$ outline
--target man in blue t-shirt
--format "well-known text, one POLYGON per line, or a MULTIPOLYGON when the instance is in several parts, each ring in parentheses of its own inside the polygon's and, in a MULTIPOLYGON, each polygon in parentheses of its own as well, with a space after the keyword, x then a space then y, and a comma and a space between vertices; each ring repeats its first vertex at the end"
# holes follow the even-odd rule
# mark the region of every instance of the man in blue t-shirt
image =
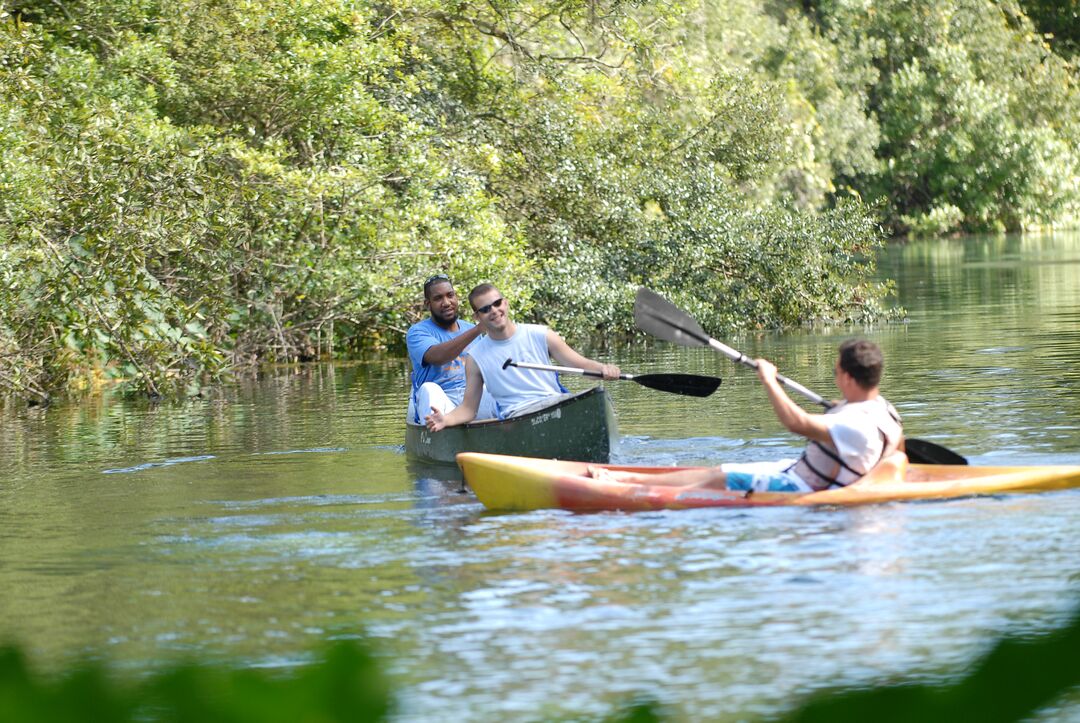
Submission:
MULTIPOLYGON (((413 367, 412 388, 407 416, 408 421, 418 423, 434 409, 447 413, 461 403, 466 388, 465 363, 466 350, 482 333, 481 328, 459 318, 459 301, 455 290, 448 276, 439 274, 429 278, 424 285, 424 308, 430 311, 431 317, 408 328, 406 339, 409 357, 413 367)), ((489 397, 485 393, 478 416, 485 417, 494 416, 494 410, 489 397)))

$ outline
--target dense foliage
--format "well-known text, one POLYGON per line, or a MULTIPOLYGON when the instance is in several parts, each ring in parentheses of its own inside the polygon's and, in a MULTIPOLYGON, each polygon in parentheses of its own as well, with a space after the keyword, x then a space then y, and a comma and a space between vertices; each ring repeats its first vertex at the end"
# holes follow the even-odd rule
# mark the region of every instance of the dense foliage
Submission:
POLYGON ((839 47, 863 51, 880 74, 872 89, 868 110, 880 120, 879 166, 850 175, 846 180, 866 198, 888 198, 888 220, 900 231, 939 233, 960 229, 972 231, 1013 230, 1050 223, 1075 213, 1080 183, 1080 91, 1076 66, 1057 56, 1015 2, 887 0, 870 5, 841 1, 821 3, 823 20, 839 47))
POLYGON ((732 0, 695 4, 590 0, 472 3, 350 0, 0 0, 0 387, 32 400, 118 378, 152 394, 191 392, 238 365, 347 355, 400 342, 404 328, 419 316, 419 282, 444 270, 464 289, 484 279, 504 287, 520 316, 551 322, 569 336, 628 331, 633 289, 646 283, 692 311, 712 330, 783 327, 825 319, 879 319, 885 287, 870 282, 873 252, 882 239, 877 203, 894 231, 1013 228, 1065 218, 1076 209, 1080 129, 1075 68, 1053 52, 1017 6, 980 0, 790 3, 732 0))

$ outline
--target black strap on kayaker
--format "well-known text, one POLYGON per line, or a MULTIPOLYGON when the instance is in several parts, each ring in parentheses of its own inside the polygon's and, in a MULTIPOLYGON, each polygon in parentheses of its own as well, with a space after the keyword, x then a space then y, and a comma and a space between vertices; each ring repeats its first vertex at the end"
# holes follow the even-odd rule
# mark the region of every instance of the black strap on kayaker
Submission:
MULTIPOLYGON (((819 470, 812 464, 804 451, 803 455, 785 471, 791 470, 802 462, 817 478, 817 482, 826 482, 825 490, 835 486, 843 487, 845 485, 841 483, 834 477, 819 470)), ((829 457, 850 471, 854 474, 858 474, 844 463, 840 458, 825 447, 816 441, 809 442, 816 445, 829 457)))
MULTIPOLYGON (((801 462, 820 479, 827 483, 826 489, 834 487, 844 487, 848 484, 839 482, 837 478, 823 473, 812 465, 804 451, 799 460, 788 468, 789 471, 801 462)), ((864 476, 865 472, 860 472, 850 466, 841 459, 838 454, 816 440, 810 440, 809 444, 816 445, 824 454, 857 478, 864 476)), ((884 431, 877 427, 878 432, 882 439, 882 450, 878 460, 869 468, 871 469, 883 459, 888 449, 888 437, 884 431)))
POLYGON ((850 473, 860 477, 863 474, 846 463, 840 458, 839 454, 830 449, 823 444, 813 439, 810 444, 816 445, 824 454, 850 473))

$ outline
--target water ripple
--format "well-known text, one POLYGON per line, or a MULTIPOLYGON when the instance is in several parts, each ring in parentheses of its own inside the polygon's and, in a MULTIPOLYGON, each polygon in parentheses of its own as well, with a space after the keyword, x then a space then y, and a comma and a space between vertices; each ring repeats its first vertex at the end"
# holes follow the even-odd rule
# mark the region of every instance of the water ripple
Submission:
POLYGON ((183 457, 164 460, 163 461, 142 463, 131 467, 108 469, 102 471, 103 474, 110 474, 131 473, 161 467, 165 467, 192 462, 200 462, 215 459, 217 455, 196 455, 198 456, 183 457))

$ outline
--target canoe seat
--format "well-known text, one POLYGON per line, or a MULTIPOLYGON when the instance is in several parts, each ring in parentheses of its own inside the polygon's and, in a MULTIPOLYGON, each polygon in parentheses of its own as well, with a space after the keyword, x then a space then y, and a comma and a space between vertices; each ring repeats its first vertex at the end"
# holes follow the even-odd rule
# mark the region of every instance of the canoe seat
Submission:
POLYGON ((858 486, 885 483, 899 483, 905 480, 908 467, 908 458, 904 452, 898 451, 889 455, 883 459, 865 475, 857 481, 858 486))

